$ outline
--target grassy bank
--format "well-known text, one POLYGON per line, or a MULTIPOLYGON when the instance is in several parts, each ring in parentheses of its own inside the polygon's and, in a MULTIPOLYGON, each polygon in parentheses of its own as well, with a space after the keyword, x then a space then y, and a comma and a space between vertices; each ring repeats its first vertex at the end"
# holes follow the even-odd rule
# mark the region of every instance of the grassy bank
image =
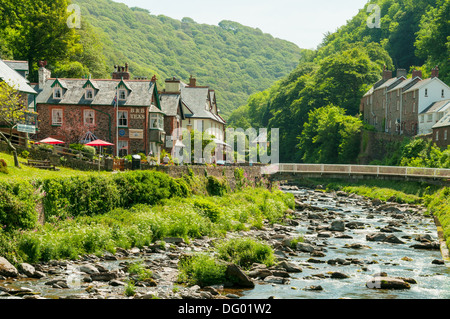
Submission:
POLYGON ((312 188, 320 186, 324 187, 329 190, 339 190, 360 195, 374 199, 379 199, 383 201, 391 201, 401 203, 417 204, 427 207, 427 213, 437 216, 442 226, 443 230, 444 238, 450 250, 450 187, 441 187, 424 183, 375 180, 354 181, 331 179, 308 179, 297 183, 301 186, 312 187, 312 188))

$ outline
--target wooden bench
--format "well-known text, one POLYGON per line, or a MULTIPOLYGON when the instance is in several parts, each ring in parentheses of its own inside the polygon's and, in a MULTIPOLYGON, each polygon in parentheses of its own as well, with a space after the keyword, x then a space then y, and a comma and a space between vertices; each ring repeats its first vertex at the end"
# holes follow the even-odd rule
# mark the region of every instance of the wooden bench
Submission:
POLYGON ((51 164, 49 160, 42 161, 36 160, 28 160, 28 166, 34 167, 34 168, 50 170, 59 171, 59 167, 58 169, 55 165, 51 164))

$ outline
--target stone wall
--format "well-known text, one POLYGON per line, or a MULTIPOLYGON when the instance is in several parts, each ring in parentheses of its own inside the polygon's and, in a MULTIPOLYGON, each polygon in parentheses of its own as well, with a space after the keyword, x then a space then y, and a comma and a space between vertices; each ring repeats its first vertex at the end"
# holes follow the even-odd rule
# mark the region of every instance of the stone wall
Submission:
POLYGON ((375 160, 382 160, 388 153, 393 143, 400 143, 407 137, 403 135, 393 135, 381 132, 363 131, 361 138, 361 151, 358 158, 358 165, 367 165, 371 162, 375 160))

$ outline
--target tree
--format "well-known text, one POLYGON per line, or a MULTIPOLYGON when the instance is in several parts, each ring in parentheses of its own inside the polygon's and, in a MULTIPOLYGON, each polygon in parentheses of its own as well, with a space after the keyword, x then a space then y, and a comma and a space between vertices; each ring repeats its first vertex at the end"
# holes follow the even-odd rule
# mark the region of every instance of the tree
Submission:
POLYGON ((18 158, 17 150, 11 142, 13 134, 13 130, 17 124, 25 121, 27 113, 27 109, 24 103, 24 96, 18 91, 14 88, 10 86, 5 82, 0 82, 0 123, 9 129, 9 138, 4 133, 0 131, 0 138, 4 140, 8 144, 8 148, 12 151, 14 158, 14 162, 15 166, 20 168, 20 164, 18 158))
POLYGON ((361 130, 363 126, 362 121, 358 118, 351 116, 345 115, 345 110, 336 106, 331 105, 313 110, 309 114, 309 119, 305 124, 302 132, 298 139, 300 140, 298 146, 303 161, 307 163, 327 163, 334 164, 354 162, 359 152, 359 139, 361 130))

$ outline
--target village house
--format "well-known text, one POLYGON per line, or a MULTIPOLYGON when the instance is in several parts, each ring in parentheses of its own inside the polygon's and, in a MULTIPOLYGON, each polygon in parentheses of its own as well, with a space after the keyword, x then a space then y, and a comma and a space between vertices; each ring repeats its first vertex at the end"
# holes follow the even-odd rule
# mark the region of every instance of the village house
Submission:
MULTIPOLYGON (((193 130, 200 132, 206 132, 214 136, 214 141, 218 146, 222 148, 222 154, 225 154, 225 131, 226 121, 219 115, 220 111, 217 105, 215 91, 206 86, 198 86, 195 78, 191 76, 189 80, 189 85, 176 78, 167 79, 165 83, 166 89, 160 93, 161 105, 166 114, 165 127, 166 132, 172 132, 176 128, 181 128, 190 132, 193 130)), ((181 134, 170 139, 168 136, 166 143, 166 149, 172 153, 181 152, 184 147, 181 134)), ((216 158, 216 160, 223 160, 223 158, 216 158)))
POLYGON ((449 145, 450 145, 449 141, 450 123, 450 112, 447 112, 439 121, 439 122, 435 124, 432 128, 432 139, 435 144, 439 147, 441 148, 445 148, 449 145))
POLYGON ((366 123, 374 126, 376 130, 390 134, 410 136, 415 136, 419 134, 431 134, 433 125, 443 117, 448 110, 445 106, 445 101, 449 99, 450 93, 450 87, 439 79, 439 68, 433 68, 431 77, 427 79, 422 79, 422 72, 414 70, 411 78, 407 79, 405 70, 401 69, 397 70, 397 76, 392 78, 392 71, 388 70, 384 70, 382 79, 373 86, 363 97, 361 101, 360 110, 366 123))
POLYGON ((79 142, 88 133, 92 133, 97 138, 115 144, 110 151, 112 155, 121 157, 131 154, 143 153, 147 154, 151 152, 156 156, 161 153, 161 146, 165 143, 164 117, 160 104, 155 77, 151 80, 143 79, 131 80, 127 64, 123 66, 116 66, 111 79, 67 79, 51 78, 51 73, 42 65, 39 70, 39 94, 37 98, 37 111, 39 115, 39 138, 51 137, 63 140, 66 144, 79 142))
MULTIPOLYGON (((0 82, 4 82, 19 92, 20 98, 20 103, 25 106, 25 109, 29 109, 29 111, 34 112, 35 110, 35 98, 38 94, 33 86, 26 78, 28 74, 28 62, 24 61, 7 61, 0 60, 0 82)), ((20 124, 14 128, 12 132, 13 136, 12 141, 15 143, 24 143, 27 134, 35 134, 36 117, 31 113, 27 113, 23 123, 16 123, 20 124)), ((9 126, 5 123, 0 123, 0 129, 8 138, 10 133, 9 126)))

